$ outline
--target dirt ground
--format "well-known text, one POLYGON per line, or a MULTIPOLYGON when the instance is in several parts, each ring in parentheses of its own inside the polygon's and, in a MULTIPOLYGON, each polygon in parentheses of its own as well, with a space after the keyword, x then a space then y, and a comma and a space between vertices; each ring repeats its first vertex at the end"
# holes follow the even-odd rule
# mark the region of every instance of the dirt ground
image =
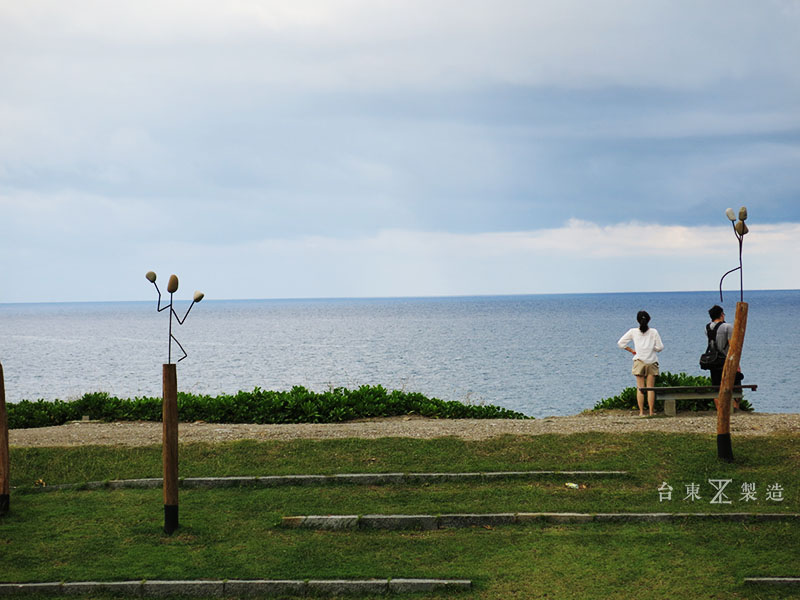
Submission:
MULTIPOLYGON (((528 420, 507 420, 503 419, 475 420, 467 419, 443 420, 409 416, 331 424, 290 424, 274 425, 191 423, 180 423, 179 438, 181 443, 204 442, 219 442, 246 439, 265 440, 353 438, 406 437, 424 439, 450 436, 472 440, 484 439, 507 434, 516 435, 565 434, 594 431, 627 433, 640 432, 666 432, 716 434, 716 413, 683 412, 673 418, 661 416, 642 418, 629 411, 603 411, 563 417, 551 417, 528 420)), ((10 446, 27 447, 99 445, 142 446, 161 443, 162 425, 158 422, 112 422, 81 421, 54 427, 9 430, 10 446)), ((752 436, 774 434, 800 434, 800 414, 738 413, 731 416, 731 433, 735 436, 752 436)))

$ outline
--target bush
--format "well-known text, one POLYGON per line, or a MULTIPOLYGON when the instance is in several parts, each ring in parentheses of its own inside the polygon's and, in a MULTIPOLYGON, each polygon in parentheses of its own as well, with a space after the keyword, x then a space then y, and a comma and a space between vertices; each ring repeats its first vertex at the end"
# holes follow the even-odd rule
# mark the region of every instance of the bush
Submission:
MULTIPOLYGON (((475 419, 498 418, 521 419, 528 418, 524 414, 492 405, 472 405, 426 397, 418 393, 408 393, 396 390, 390 392, 381 386, 365 386, 356 389, 334 388, 318 394, 298 385, 286 392, 264 391, 257 387, 251 392, 240 391, 235 395, 211 396, 177 393, 178 410, 181 421, 203 421, 215 423, 319 423, 340 422, 360 418, 393 416, 415 414, 436 418, 471 418, 475 419)), ((162 399, 150 397, 122 399, 98 392, 87 394, 73 401, 24 400, 7 406, 9 427, 15 429, 57 425, 81 419, 85 414, 92 420, 115 421, 141 420, 148 421, 162 421, 162 399)))
MULTIPOLYGON (((709 377, 701 375, 694 376, 682 372, 677 374, 663 372, 656 377, 655 387, 689 386, 707 386, 712 384, 709 377)), ((635 387, 627 387, 618 395, 611 398, 603 399, 594 406, 593 410, 612 409, 638 409, 635 387)), ((702 411, 715 409, 713 399, 685 401, 681 403, 681 410, 702 411)), ((740 409, 747 411, 752 411, 753 407, 744 397, 740 402, 740 409)), ((655 410, 663 410, 663 400, 656 399, 655 410)))

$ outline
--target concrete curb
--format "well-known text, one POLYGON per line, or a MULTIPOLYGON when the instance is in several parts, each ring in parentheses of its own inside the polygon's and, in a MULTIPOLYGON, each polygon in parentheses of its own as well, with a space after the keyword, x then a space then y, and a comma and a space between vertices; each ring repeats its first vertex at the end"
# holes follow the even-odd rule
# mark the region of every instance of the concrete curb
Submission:
POLYGON ((629 523, 676 522, 690 520, 708 520, 736 522, 793 521, 800 520, 800 513, 543 513, 450 514, 440 515, 315 515, 282 517, 282 526, 289 528, 336 530, 369 529, 396 530, 428 530, 473 527, 490 527, 536 523, 557 524, 575 524, 595 522, 604 523, 629 523))
MULTIPOLYGON (((544 470, 538 471, 481 472, 469 473, 393 473, 314 475, 255 476, 211 477, 188 477, 179 479, 179 487, 186 489, 203 489, 249 487, 265 488, 284 486, 313 486, 343 484, 367 485, 406 484, 450 482, 489 482, 510 479, 532 479, 552 477, 589 478, 628 476, 628 471, 569 471, 544 470)), ((153 489, 162 487, 162 478, 133 479, 89 482, 77 484, 63 484, 33 488, 29 491, 86 490, 109 489, 153 489)))
POLYGON ((47 583, 0 583, 0 596, 14 596, 40 594, 78 596, 93 596, 98 594, 109 593, 116 595, 155 598, 173 596, 209 597, 300 596, 312 596, 397 594, 448 591, 470 591, 472 584, 470 580, 426 579, 367 579, 363 580, 283 580, 167 581, 76 582, 66 583, 53 582, 47 583))

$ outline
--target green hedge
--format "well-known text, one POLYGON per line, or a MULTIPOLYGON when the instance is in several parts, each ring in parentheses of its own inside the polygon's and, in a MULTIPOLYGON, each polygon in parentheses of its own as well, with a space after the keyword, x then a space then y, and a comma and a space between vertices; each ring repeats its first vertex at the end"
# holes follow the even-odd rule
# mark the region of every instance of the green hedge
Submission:
MULTIPOLYGON (((241 391, 234 395, 210 396, 178 393, 178 408, 181 421, 203 421, 217 423, 317 423, 340 422, 361 418, 415 414, 436 418, 471 418, 475 419, 496 418, 521 419, 528 418, 524 414, 492 405, 472 405, 426 397, 422 394, 387 390, 381 386, 362 386, 356 389, 336 388, 319 393, 297 386, 288 391, 266 391, 257 387, 251 392, 241 391)), ((163 399, 150 397, 122 399, 98 391, 71 401, 25 400, 7 405, 9 426, 13 429, 58 425, 87 416, 93 420, 114 421, 161 421, 163 399)))
MULTIPOLYGON (((688 386, 703 386, 712 385, 709 377, 701 375, 697 376, 689 375, 683 372, 676 374, 668 372, 663 372, 656 377, 656 387, 688 386)), ((603 399, 594 406, 593 410, 610 409, 638 409, 635 387, 627 387, 618 395, 611 398, 603 399)), ((685 401, 681 402, 681 410, 702 411, 715 410, 713 399, 703 400, 685 401)), ((740 409, 752 412, 753 408, 744 397, 740 402, 740 409)), ((663 400, 656 399, 655 410, 659 411, 663 410, 663 400)))

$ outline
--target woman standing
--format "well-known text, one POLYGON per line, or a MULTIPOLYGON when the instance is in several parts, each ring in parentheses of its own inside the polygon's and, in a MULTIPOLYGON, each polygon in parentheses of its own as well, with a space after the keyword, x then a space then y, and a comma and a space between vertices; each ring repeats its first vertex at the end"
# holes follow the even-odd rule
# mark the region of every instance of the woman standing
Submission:
MULTIPOLYGON (((649 327, 650 315, 645 311, 638 311, 636 319, 640 327, 628 330, 619 340, 617 344, 620 348, 633 354, 633 363, 632 372, 636 379, 637 385, 637 400, 639 408, 639 415, 644 417, 644 395, 639 388, 646 387, 655 387, 655 378, 659 372, 659 365, 657 359, 657 353, 663 350, 663 343, 657 330, 649 327), (633 349, 627 345, 633 341, 633 349)), ((654 415, 655 392, 649 390, 648 395, 649 415, 654 415)))

